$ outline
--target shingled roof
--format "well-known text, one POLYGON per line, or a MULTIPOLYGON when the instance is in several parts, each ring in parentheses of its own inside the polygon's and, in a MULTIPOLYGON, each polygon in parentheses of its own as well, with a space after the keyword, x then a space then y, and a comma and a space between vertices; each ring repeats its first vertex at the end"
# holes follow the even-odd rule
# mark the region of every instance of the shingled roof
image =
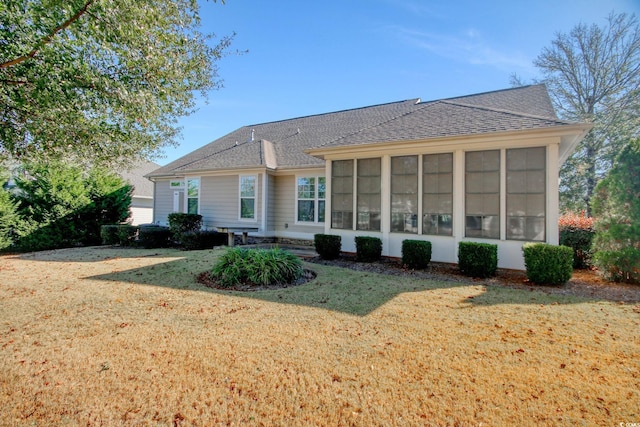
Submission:
POLYGON ((324 161, 305 153, 309 149, 366 144, 411 141, 435 138, 490 133, 516 130, 546 128, 571 124, 557 119, 545 86, 541 84, 428 102, 416 99, 247 126, 242 127, 188 154, 149 174, 149 178, 219 170, 258 167, 272 168, 315 167, 323 165, 324 161))

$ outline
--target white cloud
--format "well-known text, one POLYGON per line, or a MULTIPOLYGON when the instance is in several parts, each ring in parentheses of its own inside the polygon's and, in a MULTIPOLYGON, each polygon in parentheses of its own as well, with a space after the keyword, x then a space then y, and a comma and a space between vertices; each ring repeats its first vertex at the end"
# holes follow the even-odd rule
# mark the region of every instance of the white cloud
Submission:
POLYGON ((480 32, 473 28, 467 29, 463 35, 437 34, 398 26, 392 26, 387 29, 404 43, 415 48, 421 49, 441 57, 459 62, 475 65, 485 65, 508 71, 519 71, 532 69, 532 60, 521 53, 502 51, 492 46, 485 41, 480 32))

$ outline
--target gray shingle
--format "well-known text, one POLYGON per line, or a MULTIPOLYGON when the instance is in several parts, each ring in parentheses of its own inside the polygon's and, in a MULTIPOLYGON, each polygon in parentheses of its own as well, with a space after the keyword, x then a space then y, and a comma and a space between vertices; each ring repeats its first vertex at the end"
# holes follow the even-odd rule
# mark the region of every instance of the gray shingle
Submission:
POLYGON ((556 118, 545 85, 529 86, 429 102, 420 102, 416 99, 266 123, 245 126, 190 153, 153 172, 149 176, 158 176, 212 170, 266 166, 262 140, 271 141, 278 168, 289 167, 321 166, 324 162, 304 152, 313 148, 414 140, 443 137, 469 135, 526 129, 535 129, 567 125, 556 118))

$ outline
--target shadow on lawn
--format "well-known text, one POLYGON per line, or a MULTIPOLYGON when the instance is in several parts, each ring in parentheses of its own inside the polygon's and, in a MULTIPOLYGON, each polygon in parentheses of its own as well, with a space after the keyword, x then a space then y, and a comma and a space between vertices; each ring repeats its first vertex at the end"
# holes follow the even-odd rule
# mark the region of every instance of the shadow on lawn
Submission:
POLYGON ((570 304, 583 302, 583 299, 559 295, 550 295, 538 291, 523 289, 514 289, 502 286, 477 282, 470 283, 452 280, 433 280, 421 278, 395 276, 375 273, 356 271, 344 268, 305 263, 305 267, 314 270, 317 274, 317 279, 302 285, 277 289, 246 292, 226 291, 208 288, 196 283, 196 275, 211 268, 211 259, 193 258, 186 252, 184 258, 162 262, 148 266, 89 277, 88 279, 132 283, 220 294, 269 302, 319 308, 360 316, 365 316, 382 306, 400 294, 412 292, 424 292, 424 298, 434 297, 441 290, 451 289, 445 297, 460 308, 512 304, 570 304))

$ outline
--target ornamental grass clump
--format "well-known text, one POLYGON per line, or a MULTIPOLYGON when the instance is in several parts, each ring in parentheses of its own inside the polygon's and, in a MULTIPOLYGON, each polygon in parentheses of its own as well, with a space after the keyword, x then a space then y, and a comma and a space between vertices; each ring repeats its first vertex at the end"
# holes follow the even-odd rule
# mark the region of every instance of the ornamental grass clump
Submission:
POLYGON ((220 257, 213 268, 211 274, 220 287, 230 288, 239 285, 260 286, 293 283, 303 275, 303 267, 299 258, 289 252, 279 248, 263 249, 232 248, 220 257))

